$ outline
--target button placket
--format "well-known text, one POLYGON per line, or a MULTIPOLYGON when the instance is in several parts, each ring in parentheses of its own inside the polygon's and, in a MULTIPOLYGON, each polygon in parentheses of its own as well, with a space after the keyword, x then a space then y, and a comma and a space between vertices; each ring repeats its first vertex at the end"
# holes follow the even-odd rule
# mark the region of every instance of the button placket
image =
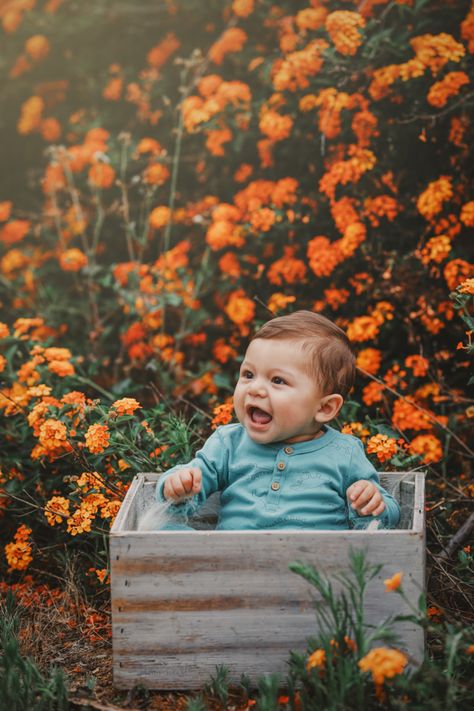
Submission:
POLYGON ((279 503, 280 495, 281 491, 282 477, 286 472, 288 468, 288 457, 293 451, 293 447, 286 447, 277 453, 276 462, 274 467, 272 479, 267 497, 267 504, 273 508, 277 508, 279 503))

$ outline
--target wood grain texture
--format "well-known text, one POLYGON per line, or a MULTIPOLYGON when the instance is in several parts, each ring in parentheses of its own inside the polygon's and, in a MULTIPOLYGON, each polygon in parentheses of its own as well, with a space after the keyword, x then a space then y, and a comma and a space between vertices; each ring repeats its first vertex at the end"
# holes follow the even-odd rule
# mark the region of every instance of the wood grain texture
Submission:
MULTIPOLYGON (((313 606, 323 604, 308 583, 288 569, 289 562, 299 560, 313 565, 322 573, 331 577, 349 570, 349 549, 365 550, 369 562, 383 565, 381 572, 369 586, 365 606, 366 621, 377 627, 390 615, 409 612, 399 595, 386 593, 382 580, 400 571, 405 572, 404 587, 409 600, 416 601, 424 588, 424 474, 412 473, 403 480, 400 474, 389 475, 388 484, 398 486, 400 499, 412 512, 409 529, 354 531, 135 531, 137 516, 152 502, 157 474, 140 475, 131 486, 110 536, 114 669, 114 682, 118 687, 129 688, 137 684, 160 689, 200 689, 220 663, 227 665, 235 682, 245 672, 255 684, 259 676, 277 671, 285 675, 290 650, 306 651, 306 639, 317 632, 313 606)), ((422 658, 424 641, 421 631, 407 622, 398 624, 399 644, 417 662, 422 658)))

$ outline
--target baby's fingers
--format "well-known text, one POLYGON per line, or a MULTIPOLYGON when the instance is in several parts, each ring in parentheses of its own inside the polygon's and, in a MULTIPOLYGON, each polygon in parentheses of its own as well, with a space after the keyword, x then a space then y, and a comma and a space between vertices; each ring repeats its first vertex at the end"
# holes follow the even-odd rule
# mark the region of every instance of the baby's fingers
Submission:
POLYGON ((194 467, 190 469, 192 476, 192 494, 196 494, 200 492, 202 484, 202 473, 200 467, 194 467))
POLYGON ((385 508, 385 504, 381 495, 379 491, 376 491, 368 503, 361 509, 360 513, 363 515, 371 515, 376 516, 383 512, 385 508))

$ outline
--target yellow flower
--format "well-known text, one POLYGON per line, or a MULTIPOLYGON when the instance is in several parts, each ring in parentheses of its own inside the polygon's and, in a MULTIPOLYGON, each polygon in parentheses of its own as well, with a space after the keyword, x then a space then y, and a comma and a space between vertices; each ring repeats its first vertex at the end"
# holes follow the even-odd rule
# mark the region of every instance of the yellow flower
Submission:
POLYGON ((375 685, 380 687, 386 680, 392 678, 398 674, 402 673, 408 661, 407 656, 401 652, 397 650, 384 647, 378 647, 372 649, 369 653, 359 660, 358 665, 362 672, 371 672, 373 681, 375 685))
POLYGON ((313 668, 321 668, 325 666, 326 660, 326 654, 324 649, 317 649, 310 655, 307 661, 306 666, 306 670, 309 671, 313 668))

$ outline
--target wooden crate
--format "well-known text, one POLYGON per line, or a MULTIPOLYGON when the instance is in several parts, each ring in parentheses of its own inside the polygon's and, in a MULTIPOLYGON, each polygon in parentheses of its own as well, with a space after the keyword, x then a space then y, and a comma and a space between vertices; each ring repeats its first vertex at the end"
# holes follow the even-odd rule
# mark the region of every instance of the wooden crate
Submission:
MULTIPOLYGON (((402 527, 393 530, 353 531, 136 531, 138 518, 153 501, 158 474, 140 474, 134 479, 112 528, 110 538, 113 638, 114 683, 121 688, 130 688, 138 684, 157 689, 200 689, 220 663, 228 666, 234 681, 244 672, 256 683, 260 675, 279 671, 285 675, 290 650, 306 651, 306 638, 317 633, 313 605, 318 594, 305 580, 288 570, 289 563, 298 560, 312 564, 322 573, 330 575, 349 570, 349 548, 366 550, 369 562, 385 566, 379 576, 371 584, 367 593, 365 610, 368 621, 376 626, 388 615, 409 612, 399 595, 385 592, 383 580, 399 571, 404 571, 403 587, 415 605, 425 583, 424 472, 382 473, 382 484, 397 496, 402 506, 402 527)), ((409 622, 398 624, 399 647, 408 652, 415 662, 423 656, 424 639, 421 630, 409 622)))

